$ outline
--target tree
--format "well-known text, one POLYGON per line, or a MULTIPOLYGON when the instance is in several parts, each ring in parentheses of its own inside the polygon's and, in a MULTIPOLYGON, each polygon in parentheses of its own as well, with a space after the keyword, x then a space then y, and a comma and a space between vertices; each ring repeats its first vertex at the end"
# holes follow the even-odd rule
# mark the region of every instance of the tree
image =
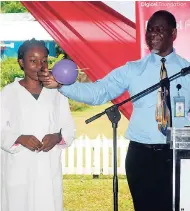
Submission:
POLYGON ((4 13, 24 13, 29 11, 18 1, 2 1, 1 4, 1 12, 4 13))

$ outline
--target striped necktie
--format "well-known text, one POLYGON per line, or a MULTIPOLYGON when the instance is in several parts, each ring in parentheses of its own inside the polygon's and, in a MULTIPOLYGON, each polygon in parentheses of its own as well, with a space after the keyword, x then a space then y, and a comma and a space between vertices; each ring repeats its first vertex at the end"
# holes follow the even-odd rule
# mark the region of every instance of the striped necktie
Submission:
MULTIPOLYGON (((160 87, 158 90, 157 104, 156 107, 156 120, 158 123, 158 128, 161 133, 166 136, 167 128, 172 126, 171 106, 170 97, 170 90, 168 85, 168 88, 164 87, 160 87)), ((165 65, 166 60, 167 59, 163 58, 161 60, 160 80, 161 80, 167 77, 167 71, 165 65)))

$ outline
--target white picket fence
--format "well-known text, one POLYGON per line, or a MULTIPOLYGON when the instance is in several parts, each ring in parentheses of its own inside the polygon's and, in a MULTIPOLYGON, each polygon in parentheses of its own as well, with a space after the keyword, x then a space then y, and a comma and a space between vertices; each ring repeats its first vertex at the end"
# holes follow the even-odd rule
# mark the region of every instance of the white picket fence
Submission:
MULTIPOLYGON (((64 175, 68 174, 85 175, 101 175, 99 174, 108 175, 113 174, 113 140, 108 139, 104 136, 98 135, 96 139, 90 139, 86 136, 82 136, 75 140, 71 146, 62 152, 62 171, 64 175)), ((129 141, 122 136, 117 138, 117 152, 118 162, 117 171, 119 175, 125 175, 125 159, 129 141)))

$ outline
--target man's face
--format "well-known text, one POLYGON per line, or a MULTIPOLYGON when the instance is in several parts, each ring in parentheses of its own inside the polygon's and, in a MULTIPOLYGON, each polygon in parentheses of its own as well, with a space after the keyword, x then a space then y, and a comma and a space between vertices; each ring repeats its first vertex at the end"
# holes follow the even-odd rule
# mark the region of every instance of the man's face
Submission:
POLYGON ((146 37, 146 41, 150 51, 152 51, 160 55, 166 52, 173 47, 173 41, 175 38, 175 29, 172 29, 172 27, 168 25, 167 21, 164 18, 160 17, 154 17, 150 19, 147 26, 146 37))

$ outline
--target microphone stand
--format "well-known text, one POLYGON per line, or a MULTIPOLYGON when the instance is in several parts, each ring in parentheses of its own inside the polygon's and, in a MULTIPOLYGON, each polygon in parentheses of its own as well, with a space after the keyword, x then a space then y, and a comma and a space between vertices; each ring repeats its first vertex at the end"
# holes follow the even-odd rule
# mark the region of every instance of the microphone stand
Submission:
POLYGON ((86 120, 85 123, 87 124, 95 120, 105 114, 107 115, 112 124, 113 132, 113 159, 114 167, 113 186, 113 193, 114 207, 114 211, 118 211, 118 185, 117 166, 117 129, 118 123, 121 117, 120 111, 118 109, 120 106, 126 103, 135 99, 139 99, 144 96, 154 91, 160 87, 164 87, 162 86, 168 87, 169 82, 181 76, 184 76, 190 72, 190 67, 188 67, 181 70, 181 71, 168 78, 168 77, 162 80, 158 83, 133 96, 117 104, 113 105, 110 107, 109 107, 102 112, 97 114, 94 116, 86 120))

